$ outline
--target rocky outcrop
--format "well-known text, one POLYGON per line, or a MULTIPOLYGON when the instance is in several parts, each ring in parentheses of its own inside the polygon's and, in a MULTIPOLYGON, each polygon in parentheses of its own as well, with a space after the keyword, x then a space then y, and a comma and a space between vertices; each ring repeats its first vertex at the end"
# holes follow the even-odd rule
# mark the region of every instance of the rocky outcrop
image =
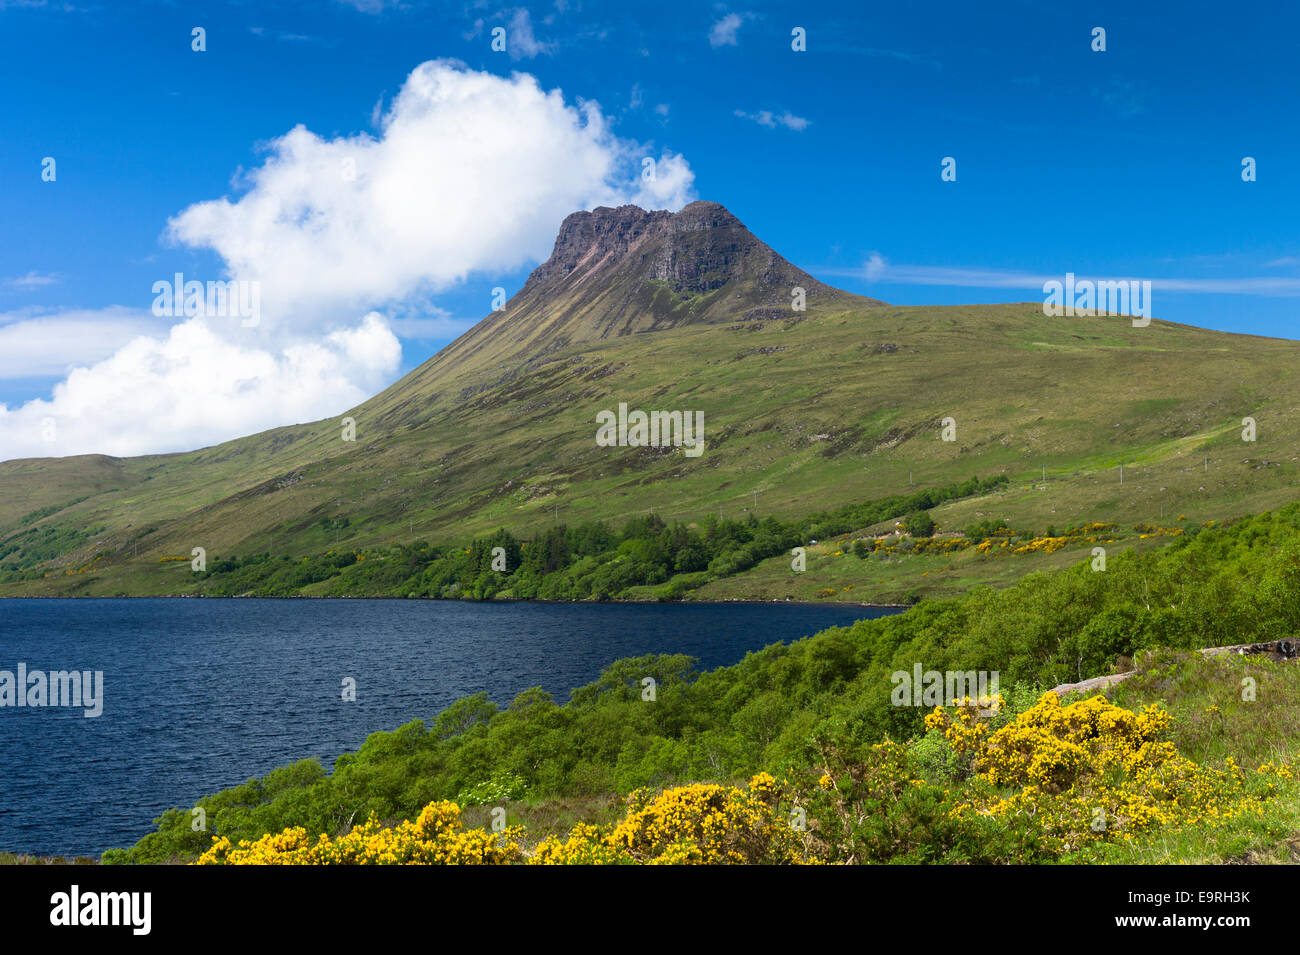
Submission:
POLYGON ((790 286, 800 285, 811 295, 833 291, 805 272, 793 266, 755 236, 721 204, 697 200, 676 213, 660 210, 648 211, 632 205, 575 212, 562 222, 551 257, 531 274, 521 294, 536 294, 548 286, 581 285, 615 266, 633 264, 634 277, 643 281, 664 282, 677 294, 703 294, 717 290, 729 282, 748 279, 759 286, 783 292, 787 310, 790 286))
MULTIPOLYGON (((1300 657, 1300 640, 1283 639, 1269 642, 1226 646, 1201 649, 1201 653, 1208 657, 1228 655, 1255 655, 1266 656, 1275 661, 1290 661, 1300 657)), ((1060 696, 1067 693, 1100 691, 1125 680, 1137 673, 1137 669, 1122 673, 1096 677, 1076 683, 1058 685, 1050 691, 1060 696)))
POLYGON ((695 324, 780 321, 797 322, 822 310, 865 311, 885 303, 835 289, 786 261, 719 203, 696 201, 675 213, 629 205, 571 213, 561 224, 550 258, 531 273, 520 292, 428 363, 419 374, 438 375, 446 371, 505 374, 522 363, 538 362, 574 345, 695 324), (794 289, 801 288, 805 311, 794 310, 794 289))

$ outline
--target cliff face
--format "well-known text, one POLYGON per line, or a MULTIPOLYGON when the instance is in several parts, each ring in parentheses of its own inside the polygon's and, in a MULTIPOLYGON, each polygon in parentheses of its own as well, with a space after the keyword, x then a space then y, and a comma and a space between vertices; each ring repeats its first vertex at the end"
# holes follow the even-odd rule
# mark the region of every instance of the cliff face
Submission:
POLYGON ((531 273, 521 291, 500 311, 489 316, 432 360, 429 372, 529 360, 581 342, 702 323, 769 321, 801 317, 791 309, 793 289, 802 287, 809 310, 826 305, 869 307, 884 304, 833 289, 785 260, 719 203, 698 201, 676 213, 625 206, 572 213, 562 223, 550 258, 531 273))
POLYGON ((690 204, 677 213, 643 210, 636 206, 602 207, 569 215, 561 226, 551 258, 532 273, 521 294, 536 291, 571 280, 577 285, 604 271, 631 264, 642 281, 665 282, 677 294, 701 294, 714 291, 732 281, 755 280, 762 286, 775 291, 780 285, 800 286, 809 291, 828 292, 829 288, 785 260, 750 232, 735 216, 719 203, 699 201, 690 204))

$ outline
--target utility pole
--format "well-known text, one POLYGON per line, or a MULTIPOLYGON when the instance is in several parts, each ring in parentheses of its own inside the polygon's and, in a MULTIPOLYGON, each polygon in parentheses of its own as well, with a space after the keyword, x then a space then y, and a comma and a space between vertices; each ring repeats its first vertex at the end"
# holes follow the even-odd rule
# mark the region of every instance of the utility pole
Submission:
POLYGON ((753 492, 754 509, 756 510, 757 504, 757 498, 756 500, 757 495, 756 488, 753 492))
POLYGON ((1123 467, 1122 462, 1119 467, 1120 477, 1120 483, 1122 486, 1123 480, 1123 467))

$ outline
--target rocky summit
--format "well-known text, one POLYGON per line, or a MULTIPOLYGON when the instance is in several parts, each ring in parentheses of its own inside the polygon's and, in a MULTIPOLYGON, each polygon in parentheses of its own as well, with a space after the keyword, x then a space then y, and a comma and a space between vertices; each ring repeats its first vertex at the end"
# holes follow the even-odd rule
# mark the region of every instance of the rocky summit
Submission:
POLYGON ((505 359, 525 352, 533 358, 579 343, 696 323, 799 319, 807 313, 794 307, 797 288, 807 309, 852 303, 863 306, 884 304, 834 289, 791 264, 761 240, 721 204, 697 200, 678 212, 648 211, 632 205, 575 212, 562 222, 550 259, 534 270, 518 294, 435 359, 439 366, 505 359))

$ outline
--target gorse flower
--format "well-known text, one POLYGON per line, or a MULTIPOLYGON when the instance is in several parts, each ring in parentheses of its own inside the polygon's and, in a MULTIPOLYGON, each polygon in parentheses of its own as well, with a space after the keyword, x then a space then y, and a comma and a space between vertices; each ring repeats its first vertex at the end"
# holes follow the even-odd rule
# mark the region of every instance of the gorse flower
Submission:
MULTIPOLYGON (((1170 726, 1171 716, 1154 704, 1135 712, 1113 705, 1100 695, 1064 706, 1055 693, 1047 693, 1031 708, 1002 728, 988 733, 967 704, 950 713, 939 707, 926 718, 928 727, 941 729, 954 751, 972 759, 976 775, 993 787, 992 794, 963 805, 958 811, 1031 821, 1060 848, 1075 847, 1088 840, 1126 840, 1159 826, 1165 832, 1192 825, 1218 825, 1261 808, 1260 796, 1247 794, 1247 777, 1229 756, 1222 771, 1202 766, 1180 755, 1172 743, 1162 738, 1170 726)), ((1277 777, 1290 770, 1284 765, 1267 767, 1277 777)))
POLYGON ((523 860, 517 839, 523 833, 517 828, 494 833, 476 829, 462 830, 460 823, 460 809, 455 803, 444 801, 427 804, 414 823, 405 820, 395 827, 385 828, 373 817, 336 840, 322 833, 314 843, 302 827, 293 827, 251 842, 243 841, 234 847, 227 838, 219 838, 196 862, 200 865, 339 865, 408 864, 507 864, 523 860))
POLYGON ((745 789, 714 784, 697 784, 651 793, 643 791, 631 794, 627 816, 610 830, 587 824, 576 825, 567 837, 549 836, 526 856, 519 843, 523 829, 511 828, 498 833, 461 828, 459 806, 448 801, 429 803, 414 822, 404 821, 391 828, 382 827, 373 817, 337 840, 321 834, 314 842, 300 826, 235 846, 226 838, 217 838, 196 864, 207 865, 506 864, 659 864, 806 863, 797 832, 780 812, 781 788, 771 774, 759 773, 745 789))

